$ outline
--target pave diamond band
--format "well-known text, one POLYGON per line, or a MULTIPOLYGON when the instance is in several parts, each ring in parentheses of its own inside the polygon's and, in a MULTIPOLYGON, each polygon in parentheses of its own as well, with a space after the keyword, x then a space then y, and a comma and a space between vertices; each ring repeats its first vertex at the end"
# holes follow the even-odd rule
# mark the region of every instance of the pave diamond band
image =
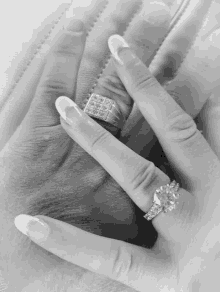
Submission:
POLYGON ((144 216, 144 218, 148 220, 148 221, 152 219, 162 211, 165 213, 174 209, 178 203, 177 201, 180 195, 177 191, 179 190, 179 184, 174 180, 172 183, 162 186, 155 191, 153 200, 153 204, 149 210, 144 216))
POLYGON ((83 111, 89 115, 90 116, 107 122, 118 127, 120 119, 121 113, 119 108, 116 102, 113 100, 109 98, 93 93, 92 93, 89 98, 84 103, 83 107, 83 111))

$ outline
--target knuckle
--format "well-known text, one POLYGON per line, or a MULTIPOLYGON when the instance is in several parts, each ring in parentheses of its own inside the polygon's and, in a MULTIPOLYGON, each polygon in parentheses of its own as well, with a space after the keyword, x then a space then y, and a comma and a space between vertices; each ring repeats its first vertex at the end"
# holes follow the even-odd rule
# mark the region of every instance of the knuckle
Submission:
POLYGON ((136 172, 134 177, 132 181, 131 180, 132 190, 135 193, 146 193, 147 188, 155 182, 157 178, 156 169, 156 167, 153 162, 149 162, 148 164, 147 161, 144 165, 140 166, 136 172))
POLYGON ((106 144, 106 143, 109 139, 110 137, 110 133, 104 129, 101 129, 97 134, 96 136, 91 143, 91 150, 94 151, 96 147, 100 147, 101 145, 106 144))
POLYGON ((118 76, 112 75, 105 75, 98 80, 98 84, 100 88, 104 89, 105 91, 120 97, 123 96, 127 96, 127 94, 124 86, 118 76))
POLYGON ((157 86, 157 82, 155 78, 153 76, 149 75, 141 75, 140 77, 139 75, 135 82, 134 87, 134 91, 139 92, 141 91, 145 91, 152 87, 153 87, 157 86))
POLYGON ((53 76, 48 76, 41 82, 40 87, 42 92, 43 90, 44 94, 49 95, 56 93, 56 95, 61 94, 63 94, 66 90, 66 82, 64 81, 60 78, 58 79, 57 77, 53 76))
POLYGON ((134 264, 134 258, 132 253, 128 251, 127 251, 125 247, 121 247, 119 246, 115 252, 114 257, 113 255, 114 260, 112 268, 112 275, 114 275, 114 278, 119 280, 120 279, 125 277, 129 275, 129 274, 133 268, 134 264))
POLYGON ((74 57, 79 54, 78 53, 77 51, 72 49, 69 45, 60 45, 54 52, 56 55, 66 57, 74 57))
POLYGON ((197 126, 193 119, 192 120, 191 116, 181 110, 177 110, 170 115, 168 124, 166 129, 166 133, 168 133, 169 139, 173 142, 185 144, 185 146, 187 146, 191 147, 193 142, 194 143, 198 140, 201 135, 201 134, 197 128, 197 126))
POLYGON ((74 57, 79 54, 82 50, 82 44, 75 41, 74 43, 74 39, 71 33, 70 32, 66 32, 59 41, 52 52, 54 54, 58 56, 70 57, 74 57))

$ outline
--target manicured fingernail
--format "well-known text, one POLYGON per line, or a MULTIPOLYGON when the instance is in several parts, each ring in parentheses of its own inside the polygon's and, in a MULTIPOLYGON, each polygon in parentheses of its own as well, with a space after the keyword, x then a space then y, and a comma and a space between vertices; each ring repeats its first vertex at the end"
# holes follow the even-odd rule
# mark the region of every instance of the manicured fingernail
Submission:
POLYGON ((125 62, 124 56, 126 57, 127 54, 129 54, 129 58, 131 58, 131 59, 135 57, 130 50, 127 49, 130 48, 126 41, 125 42, 124 38, 119 35, 113 35, 109 37, 108 42, 109 48, 111 52, 114 57, 119 63, 119 64, 123 65, 125 62))
POLYGON ((70 18, 67 13, 66 16, 66 18, 64 26, 64 29, 69 30, 75 32, 82 32, 84 27, 84 25, 82 21, 78 19, 75 19, 71 16, 70 18))
POLYGON ((75 118, 81 118, 84 116, 82 111, 72 100, 65 96, 61 96, 55 100, 55 105, 57 109, 57 110, 63 119, 70 125, 72 125, 73 122, 74 124, 75 118), (73 118, 73 119, 71 118, 72 116, 73 118))
POLYGON ((45 241, 47 238, 50 232, 50 229, 48 225, 44 222, 35 217, 29 216, 31 215, 20 214, 15 218, 14 223, 17 229, 23 233, 24 234, 28 236, 32 239, 38 242, 45 241))

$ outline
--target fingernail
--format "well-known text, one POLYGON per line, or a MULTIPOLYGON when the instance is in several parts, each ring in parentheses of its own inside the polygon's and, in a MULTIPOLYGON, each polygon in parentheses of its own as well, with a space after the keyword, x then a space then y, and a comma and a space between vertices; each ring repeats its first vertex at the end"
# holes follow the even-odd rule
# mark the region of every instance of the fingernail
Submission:
POLYGON ((35 217, 29 216, 31 215, 20 214, 15 218, 14 223, 17 229, 23 233, 24 234, 28 236, 32 239, 37 241, 38 242, 45 241, 47 238, 50 232, 50 229, 48 225, 44 222, 35 217))
POLYGON ((82 32, 84 27, 84 25, 82 21, 78 19, 74 19, 71 17, 72 18, 66 17, 65 23, 64 25, 64 29, 69 30, 75 32, 82 32))
POLYGON ((72 100, 65 96, 61 96, 55 100, 55 105, 59 113, 64 120, 70 125, 72 125, 73 122, 74 124, 74 119, 70 118, 72 117, 76 117, 79 118, 83 117, 83 113, 82 111, 72 100))
POLYGON ((126 61, 123 56, 126 54, 124 52, 125 52, 130 55, 130 58, 134 58, 135 57, 130 50, 127 50, 127 48, 130 48, 126 41, 125 42, 124 38, 119 35, 113 35, 109 37, 108 41, 108 45, 111 52, 114 57, 119 63, 119 64, 124 65, 124 64, 126 61), (126 50, 123 49, 125 48, 126 50), (123 53, 123 55, 121 54, 123 53))

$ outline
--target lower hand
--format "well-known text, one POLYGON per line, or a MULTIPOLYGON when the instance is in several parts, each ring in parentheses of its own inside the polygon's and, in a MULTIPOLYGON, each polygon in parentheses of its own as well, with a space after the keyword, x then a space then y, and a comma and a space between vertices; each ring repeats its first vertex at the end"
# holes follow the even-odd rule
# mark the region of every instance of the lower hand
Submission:
MULTIPOLYGON (((91 271, 107 276, 139 291, 146 291, 146 284, 150 291, 188 291, 196 287, 196 282, 199 286, 201 291, 207 291, 209 283, 219 285, 217 272, 220 267, 219 256, 220 209, 219 211, 220 164, 219 159, 198 129, 194 121, 171 97, 160 85, 150 73, 146 66, 140 61, 130 49, 126 48, 118 54, 123 61, 123 65, 115 62, 118 74, 125 87, 156 134, 174 170, 178 174, 181 187, 179 191, 180 196, 177 207, 173 210, 165 214, 161 212, 153 220, 153 224, 159 235, 155 246, 150 250, 116 240, 106 238, 86 232, 63 222, 44 216, 31 217, 20 215, 16 220, 17 227, 23 232, 30 236, 33 241, 61 258, 91 271), (28 224, 36 222, 40 224, 28 224)), ((147 212, 152 204, 152 196, 156 189, 170 182, 170 178, 152 163, 139 156, 119 141, 79 109, 72 101, 67 99, 70 107, 65 108, 66 104, 61 97, 55 102, 62 117, 61 124, 65 131, 106 169, 142 211, 147 212)))

